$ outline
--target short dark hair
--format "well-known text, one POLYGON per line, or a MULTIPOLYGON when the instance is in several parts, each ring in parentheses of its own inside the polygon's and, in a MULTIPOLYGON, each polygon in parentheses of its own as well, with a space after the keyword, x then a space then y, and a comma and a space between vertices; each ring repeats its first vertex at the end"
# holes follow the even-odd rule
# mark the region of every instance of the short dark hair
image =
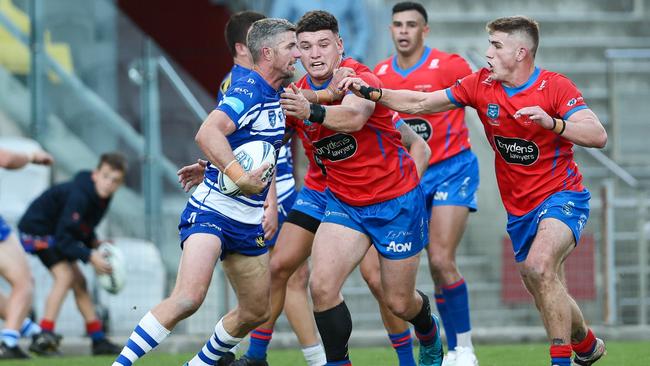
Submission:
POLYGON ((320 10, 310 11, 304 14, 297 23, 296 34, 299 34, 303 32, 314 32, 322 30, 331 30, 335 35, 339 33, 338 21, 331 13, 320 10))
POLYGON ((524 16, 512 16, 508 17, 504 17, 496 19, 487 23, 486 28, 487 32, 491 34, 494 32, 502 32, 507 34, 520 33, 526 34, 531 40, 533 44, 531 51, 533 57, 535 56, 539 43, 539 26, 538 22, 531 18, 524 16))
POLYGON ((263 14, 251 11, 244 11, 233 14, 226 23, 224 34, 227 45, 233 58, 236 54, 235 44, 238 43, 246 44, 246 39, 248 30, 255 21, 266 18, 263 14))
POLYGON ((407 2, 401 2, 394 5, 392 9, 392 14, 393 14, 410 10, 414 10, 420 13, 423 17, 426 23, 428 23, 428 16, 426 11, 422 4, 415 2, 405 1, 407 2))
POLYGON ((106 164, 113 170, 121 171, 122 173, 126 173, 128 164, 126 158, 122 153, 116 152, 112 152, 108 153, 105 153, 100 156, 99 162, 96 169, 100 169, 102 165, 106 164))

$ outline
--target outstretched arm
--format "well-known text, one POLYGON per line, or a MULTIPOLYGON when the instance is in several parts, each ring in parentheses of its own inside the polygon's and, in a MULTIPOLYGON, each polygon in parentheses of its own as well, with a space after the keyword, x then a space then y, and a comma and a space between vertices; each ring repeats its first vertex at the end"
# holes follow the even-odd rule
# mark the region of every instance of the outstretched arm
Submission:
POLYGON ((343 90, 349 90, 359 97, 371 100, 380 103, 393 110, 398 112, 410 114, 428 114, 445 111, 458 107, 450 101, 446 94, 445 90, 440 90, 432 92, 423 92, 408 90, 395 90, 383 88, 377 88, 371 87, 360 78, 352 77, 347 77, 339 84, 339 88, 343 90))
POLYGON ((0 149, 0 167, 7 169, 19 169, 30 163, 45 165, 50 165, 54 162, 52 156, 45 152, 39 150, 28 153, 15 152, 8 150, 0 149))

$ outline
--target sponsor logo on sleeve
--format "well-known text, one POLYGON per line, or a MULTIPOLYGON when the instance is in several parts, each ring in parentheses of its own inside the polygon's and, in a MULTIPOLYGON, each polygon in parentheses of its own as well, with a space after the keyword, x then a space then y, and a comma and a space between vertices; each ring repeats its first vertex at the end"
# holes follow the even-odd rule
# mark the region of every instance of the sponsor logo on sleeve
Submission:
POLYGON ((322 159, 327 159, 334 162, 344 160, 353 156, 357 150, 358 145, 356 139, 352 135, 341 133, 340 133, 327 137, 313 143, 315 153, 322 159))
POLYGON ((567 102, 567 106, 571 107, 577 104, 578 103, 583 101, 585 99, 582 97, 577 97, 579 98, 573 98, 571 99, 567 102))
POLYGON ((240 100, 237 98, 230 96, 225 96, 227 97, 223 98, 222 103, 223 104, 227 105, 235 111, 235 113, 240 114, 243 112, 244 108, 244 103, 240 100))
POLYGON ((494 145, 496 149, 507 163, 512 164, 528 166, 533 164, 539 159, 539 148, 534 142, 522 139, 504 137, 494 135, 494 145))
POLYGON ((404 120, 404 121, 410 128, 426 141, 428 141, 432 134, 432 128, 430 123, 426 120, 419 118, 412 118, 404 120))

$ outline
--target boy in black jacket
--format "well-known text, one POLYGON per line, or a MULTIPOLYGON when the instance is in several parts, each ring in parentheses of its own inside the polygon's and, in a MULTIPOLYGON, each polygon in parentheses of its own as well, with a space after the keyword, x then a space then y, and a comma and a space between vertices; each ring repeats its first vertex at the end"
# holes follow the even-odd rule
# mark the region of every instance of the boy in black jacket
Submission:
POLYGON ((97 249, 99 243, 94 230, 104 216, 113 194, 122 184, 126 170, 126 160, 122 155, 115 153, 102 154, 96 170, 79 172, 73 180, 53 186, 38 197, 29 207, 19 222, 20 239, 25 249, 36 255, 52 274, 54 282, 47 299, 43 316, 40 323, 42 332, 33 338, 30 350, 41 355, 55 355, 59 353, 60 336, 54 334, 55 322, 68 290, 73 290, 77 306, 85 321, 88 334, 92 340, 92 354, 115 354, 120 352, 120 348, 109 341, 104 334, 102 325, 95 312, 95 308, 87 288, 86 281, 77 263, 77 259, 92 264, 97 273, 111 273, 111 267, 97 249))

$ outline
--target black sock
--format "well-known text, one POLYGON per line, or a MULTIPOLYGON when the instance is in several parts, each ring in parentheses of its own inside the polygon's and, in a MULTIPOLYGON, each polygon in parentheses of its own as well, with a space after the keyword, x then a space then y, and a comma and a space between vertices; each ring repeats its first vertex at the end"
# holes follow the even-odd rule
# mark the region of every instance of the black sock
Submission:
POLYGON ((416 331, 421 334, 428 334, 432 330, 433 326, 433 322, 431 314, 430 301, 426 294, 416 289, 417 293, 422 297, 423 303, 421 309, 415 317, 409 320, 410 323, 413 324, 416 331))
POLYGON ((342 361, 349 359, 348 352, 348 341, 351 334, 352 326, 351 315, 344 301, 338 305, 322 312, 313 312, 316 322, 323 344, 328 362, 342 361))

